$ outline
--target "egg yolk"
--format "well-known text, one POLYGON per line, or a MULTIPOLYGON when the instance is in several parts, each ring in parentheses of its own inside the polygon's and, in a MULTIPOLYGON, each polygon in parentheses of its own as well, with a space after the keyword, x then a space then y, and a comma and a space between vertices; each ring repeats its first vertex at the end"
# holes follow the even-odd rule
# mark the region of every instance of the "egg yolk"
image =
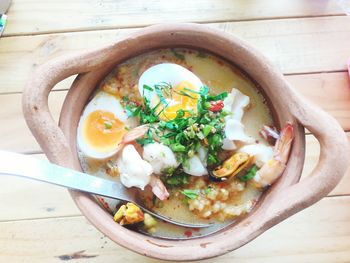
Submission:
POLYGON ((126 131, 124 123, 117 118, 115 116, 113 113, 107 111, 97 110, 89 114, 85 121, 83 129, 83 136, 85 140, 91 147, 100 152, 107 152, 113 150, 121 141, 126 131))
MULTIPOLYGON (((171 100, 169 104, 162 112, 159 116, 160 119, 165 120, 170 120, 175 119, 178 110, 189 110, 195 112, 197 111, 198 94, 194 92, 191 92, 191 90, 196 91, 196 89, 190 82, 184 81, 173 87, 171 100)), ((186 112, 184 117, 189 117, 190 113, 186 112)))

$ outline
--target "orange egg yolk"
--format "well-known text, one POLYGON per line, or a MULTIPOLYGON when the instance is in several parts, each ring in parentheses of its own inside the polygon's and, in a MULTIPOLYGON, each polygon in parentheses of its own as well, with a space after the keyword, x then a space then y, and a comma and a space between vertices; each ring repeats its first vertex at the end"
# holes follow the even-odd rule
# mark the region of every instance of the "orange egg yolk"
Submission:
POLYGON ((85 121, 83 129, 83 136, 85 140, 89 145, 91 147, 100 152, 106 152, 111 151, 116 148, 121 141, 126 131, 124 123, 117 118, 115 116, 113 113, 107 111, 97 110, 89 114, 85 121))
MULTIPOLYGON (((165 120, 170 120, 175 119, 178 110, 189 110, 195 112, 197 111, 197 103, 199 94, 190 91, 192 90, 197 92, 195 87, 191 83, 184 81, 177 85, 178 86, 173 87, 171 100, 169 104, 162 112, 159 116, 160 119, 165 120)), ((186 112, 184 117, 189 117, 190 113, 186 112)))

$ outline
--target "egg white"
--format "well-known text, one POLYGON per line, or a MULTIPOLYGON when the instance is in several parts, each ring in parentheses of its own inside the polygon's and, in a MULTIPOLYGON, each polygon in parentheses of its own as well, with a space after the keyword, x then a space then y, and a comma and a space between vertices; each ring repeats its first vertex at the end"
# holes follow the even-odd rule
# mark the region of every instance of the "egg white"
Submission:
POLYGON ((128 119, 127 113, 125 111, 117 97, 102 91, 97 93, 93 99, 87 104, 80 119, 78 126, 77 133, 77 144, 79 149, 85 156, 96 159, 103 159, 108 158, 114 155, 117 151, 119 145, 115 145, 115 147, 113 150, 106 152, 102 152, 97 150, 90 145, 84 138, 83 130, 85 122, 90 113, 98 110, 107 111, 113 113, 121 122, 126 123, 128 119))
POLYGON ((151 67, 144 72, 143 73, 140 78, 138 84, 140 95, 144 97, 150 101, 153 107, 152 103, 156 103, 157 100, 154 100, 154 97, 158 96, 154 90, 152 91, 144 89, 144 84, 152 88, 156 85, 165 84, 163 83, 169 84, 174 87, 182 82, 186 81, 193 85, 194 91, 199 91, 203 85, 200 79, 193 73, 187 69, 179 65, 171 63, 162 63, 151 67))

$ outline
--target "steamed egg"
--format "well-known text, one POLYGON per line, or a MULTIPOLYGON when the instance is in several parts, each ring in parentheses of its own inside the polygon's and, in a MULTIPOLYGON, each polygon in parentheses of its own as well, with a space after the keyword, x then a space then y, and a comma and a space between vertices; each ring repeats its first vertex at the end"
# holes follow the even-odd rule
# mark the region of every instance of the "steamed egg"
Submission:
POLYGON ((101 159, 108 158, 117 152, 120 143, 125 133, 127 132, 126 127, 128 117, 119 100, 117 97, 105 92, 99 92, 86 106, 79 122, 77 134, 77 140, 78 148, 87 156, 92 158, 101 159))
MULTIPOLYGON (((187 69, 179 65, 171 63, 163 63, 151 67, 144 72, 139 79, 138 86, 140 94, 149 101, 151 107, 155 107, 158 105, 157 110, 160 114, 159 117, 163 120, 171 120, 175 118, 178 110, 187 110, 196 112, 197 109, 198 93, 203 85, 201 81, 197 76, 187 69)), ((185 116, 189 116, 186 112, 185 116)))

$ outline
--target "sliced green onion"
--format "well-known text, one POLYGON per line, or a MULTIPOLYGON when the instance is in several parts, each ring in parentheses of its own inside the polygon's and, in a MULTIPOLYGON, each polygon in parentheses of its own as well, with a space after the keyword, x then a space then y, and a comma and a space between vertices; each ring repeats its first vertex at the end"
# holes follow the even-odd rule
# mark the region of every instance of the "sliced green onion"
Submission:
POLYGON ((194 200, 192 199, 196 199, 199 193, 199 190, 185 189, 179 192, 181 193, 187 197, 188 198, 194 200))
POLYGON ((253 165, 244 176, 238 177, 239 179, 240 180, 245 182, 250 180, 255 177, 256 173, 257 173, 258 169, 256 165, 253 165))

